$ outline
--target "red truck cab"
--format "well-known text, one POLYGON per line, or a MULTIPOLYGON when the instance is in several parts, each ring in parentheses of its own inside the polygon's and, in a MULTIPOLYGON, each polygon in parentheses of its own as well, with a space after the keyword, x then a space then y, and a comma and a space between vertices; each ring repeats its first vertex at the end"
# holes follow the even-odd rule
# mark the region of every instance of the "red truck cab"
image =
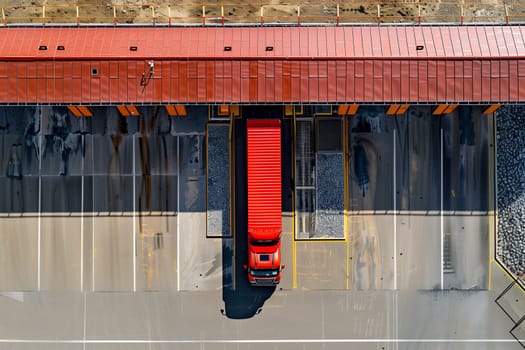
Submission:
POLYGON ((285 266, 281 265, 280 242, 282 228, 281 191, 281 129, 280 120, 271 119, 265 120, 253 119, 247 121, 247 165, 248 195, 248 263, 246 267, 249 282, 255 286, 265 286, 279 284, 281 277, 281 271, 285 266))

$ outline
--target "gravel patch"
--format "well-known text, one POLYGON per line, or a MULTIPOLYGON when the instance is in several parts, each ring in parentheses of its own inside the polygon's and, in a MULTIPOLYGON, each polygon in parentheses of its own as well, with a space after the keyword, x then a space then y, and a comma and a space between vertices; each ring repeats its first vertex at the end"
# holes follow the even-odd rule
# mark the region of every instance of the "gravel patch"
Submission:
POLYGON ((497 189, 498 223, 497 254, 499 258, 513 273, 522 278, 525 276, 525 106, 503 106, 497 113, 497 129, 496 133, 497 143, 497 189))
POLYGON ((316 156, 316 200, 315 233, 313 238, 321 238, 344 239, 344 158, 343 153, 323 153, 319 152, 316 156))
POLYGON ((218 237, 230 236, 230 195, 229 180, 230 176, 229 171, 229 129, 228 125, 210 125, 208 128, 207 139, 208 143, 207 152, 207 167, 208 165, 207 178, 207 236, 218 237))

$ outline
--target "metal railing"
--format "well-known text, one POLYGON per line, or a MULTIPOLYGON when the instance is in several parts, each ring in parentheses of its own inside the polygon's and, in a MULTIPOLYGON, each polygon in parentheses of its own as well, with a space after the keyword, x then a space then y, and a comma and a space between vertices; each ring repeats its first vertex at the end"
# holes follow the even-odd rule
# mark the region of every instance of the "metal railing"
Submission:
POLYGON ((525 22, 525 2, 510 2, 495 4, 488 4, 472 1, 429 2, 411 1, 402 2, 380 1, 332 1, 318 2, 304 0, 293 3, 260 3, 256 2, 237 4, 205 2, 201 4, 189 4, 181 5, 161 3, 135 4, 108 4, 104 5, 84 4, 39 4, 23 6, 1 6, 2 22, 4 26, 26 24, 71 24, 75 25, 88 24, 102 24, 181 25, 276 24, 322 24, 341 25, 353 23, 374 24, 404 23, 409 24, 436 23, 500 23, 505 24, 525 22))

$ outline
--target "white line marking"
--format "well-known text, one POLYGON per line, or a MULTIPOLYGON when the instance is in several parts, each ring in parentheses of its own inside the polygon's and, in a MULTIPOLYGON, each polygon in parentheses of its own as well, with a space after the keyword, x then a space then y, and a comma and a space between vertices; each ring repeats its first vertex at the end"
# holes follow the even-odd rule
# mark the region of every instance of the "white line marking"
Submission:
POLYGON ((135 134, 133 134, 132 141, 132 167, 133 197, 132 195, 133 201, 133 258, 133 291, 136 292, 136 257, 137 253, 136 246, 136 195, 135 172, 136 170, 135 159, 136 150, 135 147, 135 134))
POLYGON ((394 221, 393 225, 394 233, 394 264, 393 268, 394 278, 394 290, 397 290, 397 217, 396 208, 397 210, 396 189, 397 183, 396 176, 396 129, 394 129, 393 136, 393 199, 394 221))
POLYGON ((516 339, 418 339, 391 339, 385 338, 383 339, 357 338, 355 339, 223 339, 204 340, 198 339, 164 340, 138 339, 77 339, 63 340, 41 339, 0 339, 0 343, 42 344, 280 344, 297 343, 302 344, 321 343, 404 343, 446 343, 450 344, 463 343, 473 343, 477 344, 484 343, 516 343, 516 339))
POLYGON ((87 329, 86 331, 87 325, 86 319, 87 317, 86 298, 86 293, 83 293, 84 298, 83 303, 83 350, 85 350, 86 346, 86 337, 87 329))
MULTIPOLYGON (((81 164, 81 202, 80 233, 80 291, 83 292, 84 268, 84 179, 85 181, 84 172, 84 163, 85 159, 83 156, 81 164)), ((81 140, 82 144, 81 146, 84 150, 85 141, 85 137, 83 134, 81 140)))
POLYGON ((440 258, 441 262, 440 267, 440 275, 441 281, 440 279, 441 291, 444 287, 444 272, 443 268, 444 258, 444 246, 443 242, 444 238, 444 225, 443 221, 444 197, 443 190, 444 192, 443 179, 444 175, 443 149, 443 127, 440 130, 440 189, 440 251, 440 258))
POLYGON ((179 162, 180 154, 180 136, 176 136, 177 138, 177 161, 176 159, 177 165, 177 211, 176 224, 177 246, 177 291, 180 291, 180 160, 179 162))
MULTIPOLYGON (((95 177, 93 173, 92 178, 92 209, 93 213, 92 218, 92 291, 95 291, 95 209, 95 177)), ((91 152, 92 156, 92 171, 94 174, 94 145, 93 138, 91 138, 92 140, 91 145, 92 143, 92 148, 91 152)))
MULTIPOLYGON (((37 251, 37 288, 39 292, 41 289, 41 229, 42 193, 42 135, 39 135, 39 182, 38 189, 39 187, 38 194, 38 229, 37 246, 38 244, 37 251)), ((41 115, 40 117, 40 122, 42 125, 41 115)))
MULTIPOLYGON (((394 227, 394 280, 393 303, 393 334, 397 338, 399 333, 398 326, 398 315, 397 280, 397 211, 397 200, 396 196, 397 180, 396 174, 397 170, 396 165, 396 129, 394 129, 393 136, 393 195, 394 227)), ((396 341, 395 346, 397 350, 398 344, 396 341)))

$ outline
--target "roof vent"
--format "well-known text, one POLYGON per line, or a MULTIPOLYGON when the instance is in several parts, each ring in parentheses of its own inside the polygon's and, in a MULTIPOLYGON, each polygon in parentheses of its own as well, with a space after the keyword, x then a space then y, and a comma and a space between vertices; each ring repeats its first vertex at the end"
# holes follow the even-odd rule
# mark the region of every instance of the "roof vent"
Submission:
POLYGON ((268 51, 273 51, 274 47, 272 46, 266 46, 265 50, 268 51))
POLYGON ((138 49, 138 47, 136 46, 130 46, 129 49, 131 51, 137 51, 138 49))
POLYGON ((224 51, 231 51, 232 49, 232 47, 230 46, 224 46, 224 51))
POLYGON ((38 48, 38 50, 45 51, 43 50, 47 50, 47 46, 45 45, 40 45, 38 48))
POLYGON ((424 49, 424 46, 422 45, 417 45, 416 47, 416 51, 417 49, 419 51, 424 49))
POLYGON ((62 45, 58 45, 56 49, 61 51, 65 50, 65 47, 62 45))

